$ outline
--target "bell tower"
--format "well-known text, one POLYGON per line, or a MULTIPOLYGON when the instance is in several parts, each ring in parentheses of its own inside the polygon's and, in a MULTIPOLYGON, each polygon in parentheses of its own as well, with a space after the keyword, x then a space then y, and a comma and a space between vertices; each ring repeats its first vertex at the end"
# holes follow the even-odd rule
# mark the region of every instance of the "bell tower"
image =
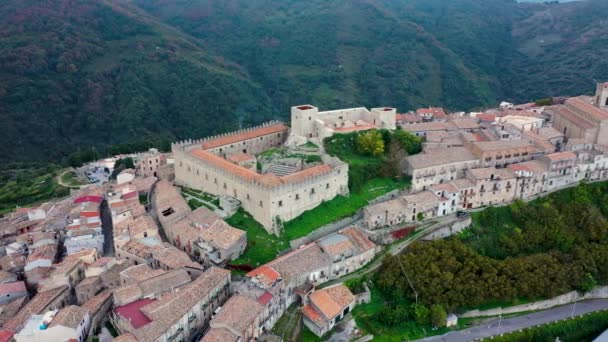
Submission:
POLYGON ((605 83, 598 83, 596 88, 595 101, 596 106, 602 109, 608 109, 608 82, 603 82, 605 83))

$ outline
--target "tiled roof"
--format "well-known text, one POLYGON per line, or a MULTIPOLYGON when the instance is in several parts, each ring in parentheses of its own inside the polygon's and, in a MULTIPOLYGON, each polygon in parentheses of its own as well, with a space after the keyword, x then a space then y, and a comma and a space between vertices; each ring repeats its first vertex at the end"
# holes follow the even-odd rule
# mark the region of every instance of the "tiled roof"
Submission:
POLYGON ((82 196, 75 199, 73 203, 76 204, 84 203, 89 202, 98 203, 98 204, 102 202, 103 198, 104 197, 91 195, 85 195, 87 196, 82 196))
POLYGON ((591 103, 587 101, 582 97, 574 97, 566 100, 566 104, 576 108, 590 115, 596 120, 604 120, 608 119, 608 112, 596 107, 591 103))
POLYGON ((159 269, 153 269, 145 263, 140 265, 133 266, 124 270, 120 273, 122 277, 126 278, 131 279, 131 283, 133 282, 137 282, 152 278, 157 276, 166 272, 165 270, 159 269))
POLYGON ((0 330, 0 342, 7 342, 11 341, 14 334, 14 333, 8 330, 0 330))
POLYGON ((221 324, 239 332, 243 335, 250 325, 251 326, 260 315, 264 309, 262 305, 252 298, 241 294, 236 294, 229 299, 223 306, 221 311, 216 315, 210 323, 212 327, 216 324, 221 324))
POLYGON ((455 193, 459 192, 455 185, 450 182, 450 183, 435 184, 429 187, 430 192, 431 191, 444 191, 450 193, 455 193))
POLYGON ((422 122, 418 123, 406 124, 402 125, 403 130, 410 132, 418 132, 433 131, 448 130, 448 128, 445 123, 441 122, 422 122))
POLYGON ((87 310, 75 305, 70 305, 61 309, 56 315, 50 323, 49 327, 62 326, 74 329, 76 329, 87 313, 87 310))
POLYGON ((242 141, 252 139, 263 136, 281 132, 286 132, 288 129, 288 127, 282 123, 277 123, 270 125, 266 126, 255 129, 245 131, 234 134, 231 134, 205 141, 201 145, 203 149, 209 149, 231 144, 242 141))
POLYGON ((476 119, 463 117, 464 118, 455 118, 449 121, 452 123, 458 128, 461 129, 472 129, 479 128, 480 126, 476 119))
POLYGON ((433 117, 438 118, 445 118, 446 114, 443 108, 439 107, 430 107, 428 108, 421 108, 416 110, 416 113, 420 115, 427 114, 432 114, 433 117))
POLYGON ((227 157, 228 160, 233 162, 235 163, 239 163, 255 159, 255 157, 245 153, 236 153, 228 156, 227 157))
POLYGON ((55 244, 47 244, 40 246, 34 250, 34 252, 29 255, 27 259, 28 263, 33 261, 36 260, 53 260, 55 257, 57 253, 57 245, 55 244))
POLYGON ((149 296, 171 291, 176 288, 190 283, 191 278, 185 269, 179 269, 166 272, 155 277, 151 278, 135 283, 120 287, 114 290, 114 294, 115 302, 121 305, 149 296))
POLYGON ((24 281, 16 281, 18 282, 13 282, 0 284, 0 295, 7 295, 11 293, 22 292, 27 292, 24 281))
POLYGON ((135 301, 126 305, 120 306, 115 309, 116 314, 123 317, 129 321, 133 328, 137 329, 142 327, 146 325, 152 321, 140 310, 144 307, 154 302, 156 299, 150 299, 146 298, 135 301))
POLYGON ((200 235, 202 240, 208 243, 213 244, 219 248, 224 249, 229 249, 232 247, 246 235, 245 231, 238 229, 232 227, 222 220, 217 220, 211 227, 207 228, 202 228, 200 231, 200 235))
POLYGON ((260 174, 254 171, 238 165, 236 165, 223 158, 212 153, 201 149, 195 149, 190 152, 192 156, 196 157, 240 178, 250 181, 255 181, 261 184, 272 187, 280 185, 284 183, 296 183, 315 176, 321 174, 331 171, 331 167, 327 165, 319 165, 294 173, 285 176, 279 177, 272 174, 260 174))
POLYGON ((505 141, 489 141, 473 142, 472 144, 479 148, 482 151, 496 151, 515 148, 534 148, 530 142, 523 140, 507 140, 505 141))
POLYGON ((199 342, 236 342, 240 340, 240 337, 234 334, 229 330, 225 328, 211 328, 199 342))
POLYGON ((500 168, 500 169, 492 167, 485 168, 477 168, 468 170, 469 174, 475 179, 482 180, 491 178, 492 175, 497 179, 510 179, 515 178, 513 171, 507 168, 500 168))
POLYGON ((91 264, 90 263, 89 267, 102 267, 108 264, 111 261, 116 259, 113 257, 101 257, 91 264))
POLYGON ((267 291, 264 291, 264 292, 261 296, 257 298, 257 302, 262 305, 264 306, 266 305, 272 300, 273 296, 272 294, 267 291))
POLYGON ((178 269, 184 267, 198 268, 202 268, 201 265, 191 260, 187 253, 173 246, 161 249, 157 249, 153 251, 153 258, 162 264, 166 266, 171 269, 178 269))
POLYGON ((141 341, 151 341, 155 340, 169 329, 193 307, 197 303, 205 297, 209 295, 210 291, 219 286, 230 278, 230 271, 212 267, 203 273, 195 280, 191 283, 181 288, 180 291, 171 293, 164 296, 160 299, 142 308, 143 313, 153 321, 142 328, 131 332, 141 341))
POLYGON ((5 271, 0 270, 0 283, 2 283, 16 281, 17 277, 15 274, 5 271))
POLYGON ((331 320, 339 314, 355 300, 355 296, 351 293, 349 289, 343 285, 334 286, 318 290, 311 293, 309 297, 312 304, 327 320, 331 320))
POLYGON ((460 178, 462 179, 457 179, 450 182, 459 190, 461 190, 468 189, 476 187, 475 186, 470 180, 465 178, 460 178))
POLYGON ((135 336, 130 333, 124 333, 126 334, 122 334, 112 340, 112 342, 140 342, 135 336))
POLYGON ((47 308, 50 303, 63 293, 68 290, 68 285, 64 285, 42 292, 38 292, 26 306, 21 309, 17 315, 7 322, 4 328, 14 332, 18 331, 29 317, 34 314, 40 314, 47 308))
POLYGON ((550 107, 550 112, 552 112, 556 115, 560 116, 576 125, 577 126, 584 129, 590 129, 595 127, 595 124, 579 116, 573 112, 569 109, 562 105, 558 105, 556 106, 550 107))
POLYGON ((451 147, 453 148, 435 149, 431 151, 406 157, 406 162, 410 164, 413 169, 418 169, 436 166, 461 162, 472 161, 477 159, 467 148, 461 147, 451 147))
POLYGON ((319 311, 312 306, 312 305, 309 304, 302 307, 302 314, 314 323, 319 326, 323 326, 326 322, 324 318, 319 311))
POLYGON ((544 156, 550 160, 550 161, 555 162, 559 161, 572 159, 576 159, 577 157, 575 153, 571 151, 566 151, 562 152, 548 154, 544 156))
POLYGON ((281 276, 272 266, 268 265, 263 265, 247 273, 247 276, 255 278, 267 287, 272 285, 275 281, 281 277, 281 276))
POLYGON ((376 245, 371 241, 369 239, 361 230, 355 227, 351 227, 340 230, 340 234, 347 236, 352 243, 358 248, 360 252, 366 251, 375 247, 376 245))

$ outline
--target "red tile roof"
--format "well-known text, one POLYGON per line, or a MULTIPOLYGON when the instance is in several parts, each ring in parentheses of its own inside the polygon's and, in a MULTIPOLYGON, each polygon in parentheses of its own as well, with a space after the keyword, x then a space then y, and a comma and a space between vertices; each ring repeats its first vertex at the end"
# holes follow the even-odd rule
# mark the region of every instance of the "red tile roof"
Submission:
POLYGON ((577 157, 575 153, 570 151, 564 151, 566 152, 561 152, 549 154, 545 155, 547 158, 554 162, 556 161, 572 159, 576 159, 577 157))
POLYGON ((3 295, 11 293, 20 292, 27 292, 25 285, 23 281, 19 281, 15 282, 0 284, 0 295, 3 295))
POLYGON ((254 129, 212 139, 210 140, 204 141, 201 145, 203 149, 209 149, 231 144, 238 142, 255 138, 280 132, 286 132, 288 129, 288 127, 282 123, 277 123, 272 125, 271 125, 254 129))
POLYGON ((295 173, 280 177, 273 174, 265 174, 263 175, 251 170, 238 165, 236 165, 223 158, 212 153, 201 149, 196 149, 191 151, 191 153, 194 157, 199 158, 240 178, 250 181, 255 181, 268 186, 276 186, 285 183, 295 183, 317 175, 326 173, 331 171, 331 167, 327 165, 321 165, 306 169, 295 173))
POLYGON ((74 204, 78 204, 88 202, 101 203, 103 199, 101 196, 96 196, 90 195, 88 196, 83 196, 79 197, 74 200, 74 204))
POLYGON ((310 305, 305 305, 302 309, 302 311, 303 315, 313 322, 319 325, 323 324, 324 319, 318 311, 310 305))
POLYGON ((427 108, 421 108, 416 110, 416 111, 419 115, 426 114, 431 114, 435 118, 446 118, 446 114, 443 108, 439 107, 431 107, 427 108))
POLYGON ((14 333, 8 330, 0 330, 0 342, 6 342, 11 341, 12 337, 13 337, 14 333))
POLYGON ((115 309, 115 312, 129 321, 133 328, 137 329, 151 322, 151 320, 140 310, 144 307, 154 302, 156 299, 141 299, 123 306, 120 306, 115 309))
POLYGON ((608 119, 608 112, 601 109, 586 101, 579 97, 575 97, 567 100, 565 104, 570 105, 583 111, 594 117, 595 119, 600 120, 604 120, 608 119))
POLYGON ((265 291, 257 300, 258 303, 265 306, 267 304, 272 300, 273 296, 272 294, 267 291, 265 291))

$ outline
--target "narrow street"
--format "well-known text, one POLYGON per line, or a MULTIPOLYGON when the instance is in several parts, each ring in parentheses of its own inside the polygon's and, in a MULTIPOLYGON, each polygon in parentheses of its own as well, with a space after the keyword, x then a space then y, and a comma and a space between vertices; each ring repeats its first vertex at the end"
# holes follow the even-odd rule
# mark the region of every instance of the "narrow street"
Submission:
POLYGON ((102 230, 104 237, 104 255, 109 257, 114 256, 113 231, 113 228, 111 212, 108 205, 107 201, 103 200, 100 207, 101 213, 102 230))
POLYGON ((604 310, 608 310, 608 299, 592 299, 594 300, 583 301, 525 315, 506 319, 496 318, 489 320, 478 326, 458 331, 453 331, 443 335, 424 338, 417 341, 434 341, 461 342, 477 340, 507 333, 531 327, 582 315, 587 313, 604 310))

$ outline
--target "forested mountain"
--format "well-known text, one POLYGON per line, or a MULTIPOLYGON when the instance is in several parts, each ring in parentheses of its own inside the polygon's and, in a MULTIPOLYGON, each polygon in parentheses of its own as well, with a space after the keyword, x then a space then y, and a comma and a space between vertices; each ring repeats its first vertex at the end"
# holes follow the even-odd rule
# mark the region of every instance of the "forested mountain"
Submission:
POLYGON ((110 1, 5 0, 0 3, 0 111, 2 125, 0 140, 0 160, 28 158, 56 160, 79 148, 102 148, 106 144, 162 137, 197 137, 232 129, 242 123, 246 125, 272 117, 275 111, 264 90, 250 80, 239 67, 207 53, 200 42, 156 20, 134 7, 110 1))
POLYGON ((41 158, 57 159, 78 148, 103 147, 107 144, 162 137, 169 139, 197 137, 276 117, 287 118, 291 104, 312 103, 324 109, 352 106, 392 105, 404 110, 430 105, 444 106, 457 111, 492 105, 501 100, 526 101, 550 95, 572 95, 592 91, 595 79, 608 79, 608 24, 608 1, 592 0, 555 5, 519 4, 512 0, 224 0, 86 0, 78 1, 8 0, 0 2, 0 111, 4 132, 0 139, 0 160, 41 158))

